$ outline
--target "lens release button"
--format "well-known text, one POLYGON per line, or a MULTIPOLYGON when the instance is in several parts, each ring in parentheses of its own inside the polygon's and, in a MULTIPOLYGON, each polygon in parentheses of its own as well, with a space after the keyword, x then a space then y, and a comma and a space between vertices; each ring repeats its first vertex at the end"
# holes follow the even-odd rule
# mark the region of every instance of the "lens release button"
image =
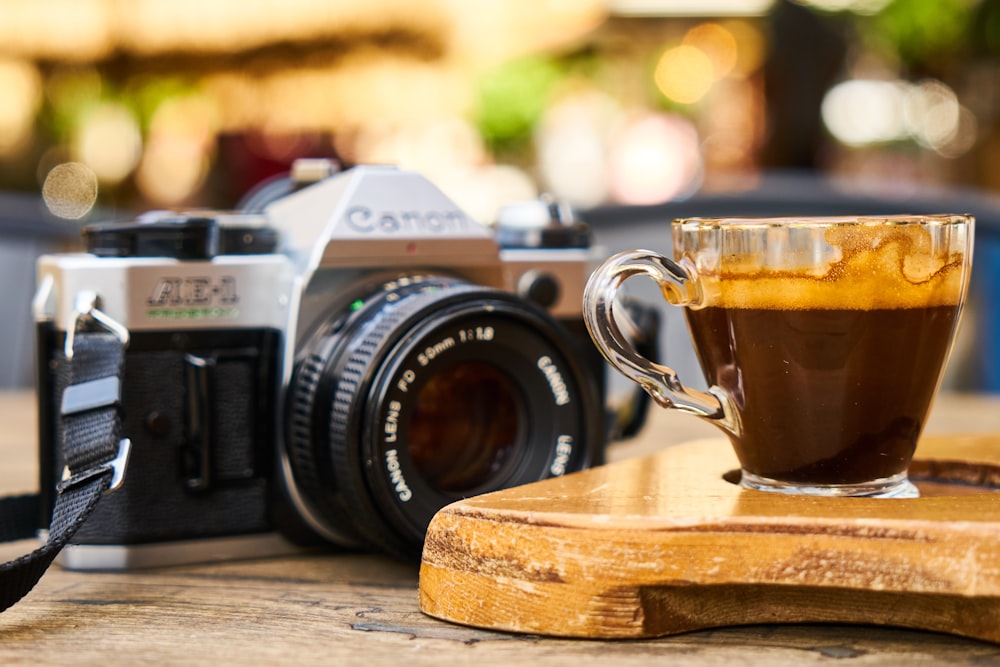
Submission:
POLYGON ((547 309, 552 307, 557 303, 561 295, 560 282, 550 274, 534 271, 530 271, 522 276, 518 283, 518 295, 547 309))

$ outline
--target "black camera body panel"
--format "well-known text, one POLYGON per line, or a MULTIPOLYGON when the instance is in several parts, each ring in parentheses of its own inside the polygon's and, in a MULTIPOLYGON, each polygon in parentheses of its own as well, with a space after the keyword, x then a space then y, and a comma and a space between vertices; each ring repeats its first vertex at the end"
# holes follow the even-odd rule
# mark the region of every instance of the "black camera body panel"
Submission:
MULTIPOLYGON (((135 544, 274 531, 268 510, 274 496, 276 422, 272 405, 278 389, 277 375, 280 332, 271 329, 168 332, 139 332, 132 335, 126 354, 123 400, 124 430, 132 442, 132 458, 126 479, 119 490, 105 498, 74 538, 86 544, 135 544)), ((42 423, 40 447, 46 455, 40 468, 43 512, 50 513, 56 485, 64 465, 51 413, 42 423)), ((62 337, 49 323, 39 323, 39 340, 49 341, 42 364, 49 370, 40 375, 39 394, 48 396, 44 403, 56 404, 61 393, 62 337)))

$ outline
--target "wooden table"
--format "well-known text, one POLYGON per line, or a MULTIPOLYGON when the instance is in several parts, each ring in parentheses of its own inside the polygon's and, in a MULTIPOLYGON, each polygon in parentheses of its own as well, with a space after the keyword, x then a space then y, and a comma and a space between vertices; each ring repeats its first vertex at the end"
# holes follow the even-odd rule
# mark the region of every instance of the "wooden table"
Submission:
MULTIPOLYGON (((0 664, 151 664, 216 665, 220 664, 431 665, 474 664, 478 667, 518 664, 630 665, 657 662, 674 665, 901 665, 1000 665, 1000 646, 938 634, 881 628, 828 625, 756 626, 699 632, 655 640, 625 641, 564 640, 490 632, 451 625, 422 615, 417 605, 417 564, 398 563, 381 556, 329 553, 254 561, 178 567, 127 573, 76 573, 53 568, 26 599, 0 616, 0 664)), ((34 404, 28 394, 0 394, 0 461, 0 492, 25 492, 35 487, 34 404)), ((1000 432, 1000 397, 944 395, 938 400, 926 431, 935 433, 1000 432)), ((642 436, 612 448, 613 460, 655 452, 658 448, 718 433, 691 417, 657 410, 642 436)), ((0 547, 4 561, 34 547, 30 541, 0 547)))

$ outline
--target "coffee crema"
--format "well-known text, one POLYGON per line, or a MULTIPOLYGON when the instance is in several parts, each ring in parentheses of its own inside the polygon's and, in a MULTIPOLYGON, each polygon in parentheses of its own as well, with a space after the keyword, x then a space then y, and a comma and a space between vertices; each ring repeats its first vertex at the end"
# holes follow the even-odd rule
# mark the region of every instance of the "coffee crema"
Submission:
POLYGON ((964 253, 935 253, 933 233, 965 233, 964 229, 945 226, 935 229, 916 226, 881 227, 844 223, 828 227, 824 235, 824 247, 788 247, 775 252, 780 258, 764 261, 757 256, 725 248, 715 258, 716 265, 707 264, 703 256, 689 258, 697 267, 702 294, 701 305, 725 307, 773 309, 896 309, 958 304, 962 301, 965 289, 964 253), (825 261, 817 263, 816 256, 824 256, 825 261))

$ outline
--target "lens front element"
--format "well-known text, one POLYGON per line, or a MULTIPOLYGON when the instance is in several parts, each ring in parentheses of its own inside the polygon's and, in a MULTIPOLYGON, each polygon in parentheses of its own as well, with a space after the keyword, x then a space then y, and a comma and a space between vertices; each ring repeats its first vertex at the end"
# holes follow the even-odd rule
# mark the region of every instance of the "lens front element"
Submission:
POLYGON ((407 434, 409 455, 415 466, 428 485, 444 493, 460 494, 485 486, 515 457, 523 446, 525 433, 523 396, 506 373, 491 363, 469 361, 459 363, 439 372, 429 379, 417 396, 407 434))

